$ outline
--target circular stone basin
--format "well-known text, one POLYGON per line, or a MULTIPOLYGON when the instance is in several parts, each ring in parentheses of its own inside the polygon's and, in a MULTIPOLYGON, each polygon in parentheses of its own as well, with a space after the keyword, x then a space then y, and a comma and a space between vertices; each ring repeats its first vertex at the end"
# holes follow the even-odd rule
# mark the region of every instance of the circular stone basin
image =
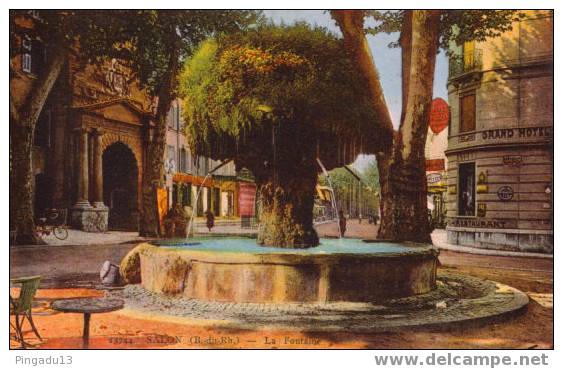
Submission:
POLYGON ((322 303, 339 301, 371 302, 426 293, 436 288, 437 250, 431 245, 408 243, 370 242, 354 239, 322 239, 318 247, 306 249, 289 249, 257 246, 254 239, 244 238, 191 238, 187 240, 164 241, 153 244, 144 244, 140 257, 141 279, 143 287, 151 291, 169 294, 180 294, 190 298, 214 301, 275 303, 288 302, 322 303))

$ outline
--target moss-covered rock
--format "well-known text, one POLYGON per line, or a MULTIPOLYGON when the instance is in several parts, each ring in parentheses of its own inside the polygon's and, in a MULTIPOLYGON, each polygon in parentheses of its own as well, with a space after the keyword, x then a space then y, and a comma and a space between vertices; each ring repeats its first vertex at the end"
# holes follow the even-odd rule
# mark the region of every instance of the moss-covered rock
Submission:
POLYGON ((125 257, 122 260, 120 264, 120 273, 121 279, 124 284, 136 284, 141 282, 140 254, 141 253, 151 247, 150 245, 146 244, 141 244, 129 251, 125 257))

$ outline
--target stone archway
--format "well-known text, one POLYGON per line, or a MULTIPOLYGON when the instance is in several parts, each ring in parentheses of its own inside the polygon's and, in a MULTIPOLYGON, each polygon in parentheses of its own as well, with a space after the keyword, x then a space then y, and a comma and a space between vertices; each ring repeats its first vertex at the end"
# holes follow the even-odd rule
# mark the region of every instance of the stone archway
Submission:
POLYGON ((138 231, 138 185, 139 172, 138 161, 132 149, 127 145, 119 140, 105 147, 102 157, 103 186, 104 202, 109 208, 108 228, 111 230, 121 230, 138 231))

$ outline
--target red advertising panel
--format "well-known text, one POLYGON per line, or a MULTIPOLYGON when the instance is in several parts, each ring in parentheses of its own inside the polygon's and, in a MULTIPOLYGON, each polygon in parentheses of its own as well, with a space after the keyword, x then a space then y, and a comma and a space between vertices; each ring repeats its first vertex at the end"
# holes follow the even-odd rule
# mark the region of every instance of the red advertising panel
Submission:
POLYGON ((426 162, 426 170, 427 172, 436 171, 444 171, 445 169, 445 160, 443 159, 427 159, 426 162))
POLYGON ((437 98, 432 101, 430 116, 430 120, 429 124, 431 129, 433 133, 437 134, 444 130, 448 126, 449 120, 449 109, 448 105, 446 101, 440 98, 437 98))
POLYGON ((246 216, 255 216, 255 203, 256 189, 256 185, 252 183, 239 183, 239 212, 241 217, 246 216))

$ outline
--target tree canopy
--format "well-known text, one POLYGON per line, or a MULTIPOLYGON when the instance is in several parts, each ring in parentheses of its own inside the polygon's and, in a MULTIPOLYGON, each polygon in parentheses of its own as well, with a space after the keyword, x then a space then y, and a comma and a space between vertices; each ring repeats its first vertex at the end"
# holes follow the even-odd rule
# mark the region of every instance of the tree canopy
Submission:
POLYGON ((375 117, 365 86, 354 62, 342 46, 342 41, 323 28, 312 28, 302 22, 291 26, 264 25, 250 31, 208 39, 200 45, 194 56, 186 61, 180 81, 180 89, 184 99, 184 111, 190 145, 196 154, 209 156, 215 159, 237 159, 242 166, 247 164, 243 158, 255 157, 259 160, 269 159, 272 148, 270 128, 273 124, 281 129, 305 129, 311 132, 314 140, 306 145, 315 146, 317 154, 328 168, 352 162, 357 154, 367 149, 376 150, 379 144, 377 132, 369 128, 375 117))
MULTIPOLYGON (((488 38, 498 37, 504 32, 511 30, 513 22, 526 17, 522 11, 512 10, 468 9, 466 10, 452 10, 442 11, 440 15, 440 32, 439 47, 447 53, 451 53, 450 47, 454 45, 459 46, 468 41, 484 41, 488 38)), ((366 34, 376 34, 382 32, 386 33, 401 32, 405 15, 405 10, 390 10, 386 11, 372 10, 365 10, 364 14, 370 25, 365 27, 366 34)), ((389 44, 393 47, 399 47, 399 41, 389 44)))

